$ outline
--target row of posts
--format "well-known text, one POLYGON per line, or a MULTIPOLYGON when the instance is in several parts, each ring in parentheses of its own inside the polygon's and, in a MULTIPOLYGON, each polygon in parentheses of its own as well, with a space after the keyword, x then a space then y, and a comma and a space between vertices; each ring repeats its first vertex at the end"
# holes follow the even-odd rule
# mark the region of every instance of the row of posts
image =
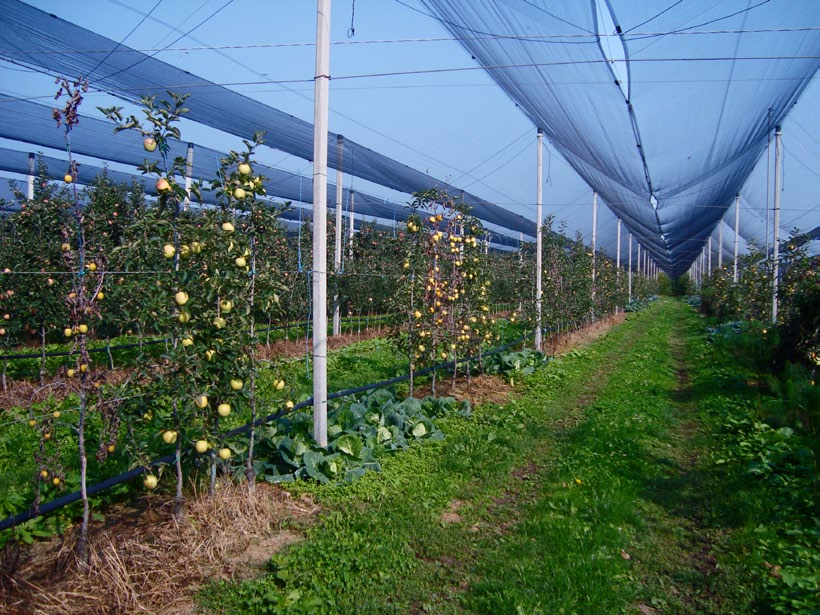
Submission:
MULTIPOLYGON (((774 196, 773 204, 772 271, 771 288, 772 292, 771 305, 771 321, 776 324, 778 315, 779 261, 780 227, 780 201, 782 170, 782 129, 778 124, 775 128, 774 196)), ((701 252, 695 260, 689 270, 690 277, 699 288, 705 278, 710 276, 713 269, 712 248, 712 236, 709 235, 701 252)), ((739 282, 738 264, 740 209, 740 194, 735 196, 734 213, 733 278, 734 283, 739 282)), ((723 227, 725 223, 723 217, 718 224, 717 269, 723 269, 723 227)), ((767 209, 767 227, 768 225, 768 207, 767 209)), ((768 260, 768 249, 766 256, 768 260)))

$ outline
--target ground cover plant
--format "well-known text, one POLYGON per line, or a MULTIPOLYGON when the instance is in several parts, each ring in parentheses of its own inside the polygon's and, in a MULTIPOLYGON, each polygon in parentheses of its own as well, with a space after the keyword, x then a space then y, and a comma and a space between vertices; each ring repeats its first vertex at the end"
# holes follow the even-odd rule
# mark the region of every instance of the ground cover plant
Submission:
POLYGON ((200 595, 204 613, 489 613, 810 613, 817 608, 812 524, 805 525, 812 495, 807 483, 794 494, 786 494, 807 475, 800 437, 771 428, 745 426, 758 391, 733 367, 733 355, 711 341, 703 324, 687 305, 661 300, 635 315, 592 346, 571 351, 521 380, 522 394, 505 406, 478 406, 469 420, 453 417, 438 422, 446 438, 384 461, 382 471, 345 486, 296 485, 296 493, 310 493, 326 510, 318 524, 305 529, 305 539, 271 558, 267 575, 253 581, 214 584, 200 595), (799 515, 792 512, 796 499, 802 502, 799 515), (798 524, 782 526, 785 514, 798 524), (727 440, 727 431, 746 435, 727 440))

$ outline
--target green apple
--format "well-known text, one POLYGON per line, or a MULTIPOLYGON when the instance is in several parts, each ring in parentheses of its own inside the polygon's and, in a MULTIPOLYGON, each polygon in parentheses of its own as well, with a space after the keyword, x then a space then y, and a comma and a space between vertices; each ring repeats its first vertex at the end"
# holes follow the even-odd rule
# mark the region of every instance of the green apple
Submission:
POLYGON ((216 328, 221 329, 225 327, 227 323, 225 319, 221 317, 218 317, 214 319, 213 323, 216 328))
POLYGON ((168 430, 163 432, 162 437, 166 444, 172 444, 176 442, 178 435, 177 431, 172 430, 168 430))
POLYGON ((233 305, 231 301, 229 300, 222 300, 220 303, 220 308, 222 312, 229 313, 232 309, 233 305))

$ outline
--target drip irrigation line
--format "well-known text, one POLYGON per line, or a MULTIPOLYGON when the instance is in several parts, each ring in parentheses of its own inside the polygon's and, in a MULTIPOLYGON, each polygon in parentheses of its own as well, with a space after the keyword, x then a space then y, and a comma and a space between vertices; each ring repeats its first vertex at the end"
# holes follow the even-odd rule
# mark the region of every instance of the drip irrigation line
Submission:
MULTIPOLYGON (((65 495, 38 506, 0 520, 0 532, 60 509, 81 500, 81 493, 77 491, 65 495)), ((87 495, 90 496, 127 481, 136 478, 152 468, 162 465, 174 463, 177 455, 171 454, 156 459, 145 466, 136 467, 87 487, 87 495)), ((450 369, 456 365, 500 353, 530 338, 534 332, 529 332, 516 339, 492 350, 459 360, 438 364, 413 372, 413 377, 422 376, 443 369, 450 369)), ((273 413, 225 433, 222 437, 227 438, 245 433, 256 427, 269 423, 287 414, 308 406, 312 406, 313 401, 312 397, 294 405, 291 409, 282 408, 273 413)), ((328 395, 328 400, 337 399, 409 380, 410 373, 368 385, 341 390, 328 395)), ((552 328, 541 328, 545 332, 551 332, 552 328)))
MULTIPOLYGON (((171 338, 163 338, 159 339, 143 341, 142 343, 135 343, 111 345, 107 345, 103 347, 87 349, 88 353, 96 353, 129 349, 144 346, 161 344, 171 342, 171 338)), ((9 360, 40 358, 50 358, 68 356, 79 354, 77 350, 70 351, 55 351, 44 353, 23 353, 0 355, 0 361, 9 360)), ((268 327, 259 327, 259 331, 273 331, 304 327, 309 327, 311 323, 308 321, 296 321, 298 322, 268 327)), ((373 322, 378 322, 386 320, 394 316, 389 314, 383 314, 366 317, 373 322)), ((341 319, 351 325, 355 319, 361 319, 361 316, 346 316, 341 319)))

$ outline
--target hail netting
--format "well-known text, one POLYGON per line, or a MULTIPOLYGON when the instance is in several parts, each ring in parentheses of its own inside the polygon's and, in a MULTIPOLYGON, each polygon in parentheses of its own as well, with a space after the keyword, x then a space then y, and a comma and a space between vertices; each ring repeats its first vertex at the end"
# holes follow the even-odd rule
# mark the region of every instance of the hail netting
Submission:
MULTIPOLYGON (((134 131, 125 131, 114 135, 112 122, 81 115, 80 124, 83 129, 72 132, 72 149, 74 153, 132 166, 141 165, 148 154, 142 149, 142 137, 134 131)), ((0 125, 0 137, 56 150, 64 149, 64 135, 55 126, 49 107, 25 100, 6 98, 2 105, 3 121, 0 125)), ((294 201, 305 200, 309 203, 313 179, 261 164, 255 163, 256 172, 268 178, 265 184, 268 195, 294 201)), ((364 193, 356 193, 357 210, 363 216, 390 220, 395 215, 402 220, 406 218, 406 210, 401 206, 364 193)), ((209 180, 216 176, 220 159, 227 154, 195 144, 193 179, 209 180)), ((18 156, 7 156, 2 158, 3 170, 26 174, 28 167, 27 154, 21 152, 18 156)), ((67 162, 54 159, 45 161, 55 177, 62 177, 67 162)), ((169 157, 185 157, 187 145, 171 140, 169 157)), ((80 164, 78 181, 88 183, 94 176, 89 165, 80 164)), ((109 171, 109 175, 115 180, 128 179, 130 176, 109 171)), ((335 196, 333 202, 328 201, 328 207, 335 208, 335 196)), ((145 188, 150 193, 154 193, 152 185, 145 188)))
MULTIPOLYGON (((248 139, 257 131, 264 130, 270 137, 270 146, 306 160, 312 160, 313 128, 311 124, 250 98, 16 0, 0 0, 3 18, 0 22, 0 56, 12 62, 55 75, 86 76, 90 86, 127 100, 136 101, 143 95, 165 95, 169 89, 190 93, 188 119, 248 139)), ((405 193, 410 193, 437 187, 456 197, 462 194, 464 201, 472 207, 472 213, 484 222, 509 229, 511 237, 520 231, 533 237, 536 224, 524 218, 367 148, 345 138, 344 172, 405 193)), ((330 132, 328 166, 337 169, 336 136, 330 132)), ((360 195, 356 194, 357 209, 360 195)))
POLYGON ((599 0, 557 2, 542 0, 421 0, 547 136, 564 157, 601 197, 665 270, 675 276, 685 272, 745 182, 765 147, 772 128, 782 121, 817 71, 820 53, 820 13, 815 2, 734 0, 665 1, 599 0))

